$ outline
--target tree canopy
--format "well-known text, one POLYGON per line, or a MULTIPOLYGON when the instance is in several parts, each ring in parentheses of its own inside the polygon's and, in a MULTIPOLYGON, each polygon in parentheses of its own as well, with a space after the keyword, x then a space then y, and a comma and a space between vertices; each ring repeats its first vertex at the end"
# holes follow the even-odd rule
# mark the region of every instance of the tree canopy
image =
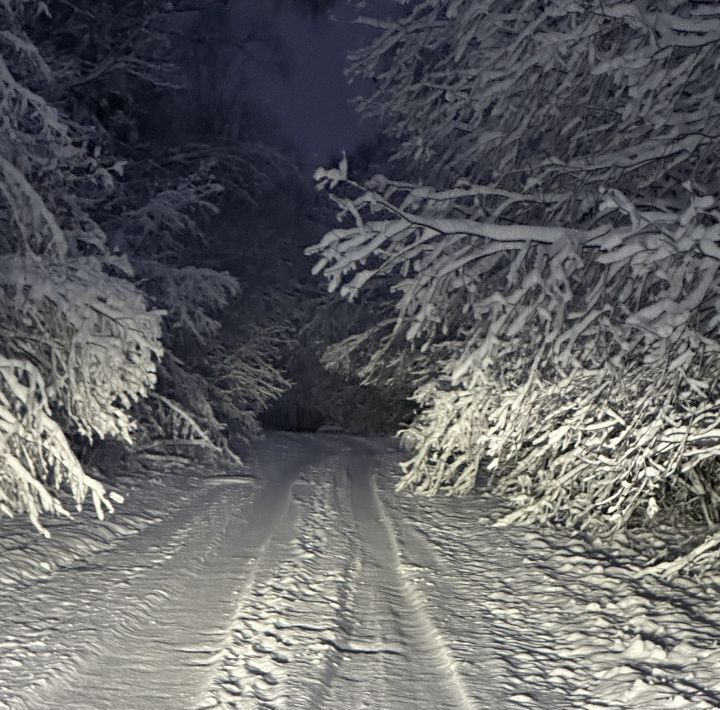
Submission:
POLYGON ((717 207, 719 104, 715 76, 720 57, 720 10, 710 4, 667 2, 630 3, 486 2, 412 3, 397 20, 364 19, 379 30, 375 41, 355 55, 351 73, 372 79, 376 90, 359 101, 363 112, 380 120, 399 145, 394 157, 406 172, 400 180, 377 176, 362 182, 353 180, 346 165, 316 173, 320 188, 331 191, 342 224, 309 251, 318 258, 315 268, 349 299, 381 277, 397 298, 394 338, 425 354, 430 372, 415 394, 422 410, 405 434, 415 444, 402 485, 421 493, 469 493, 484 470, 517 508, 506 521, 554 521, 585 529, 608 531, 682 513, 712 524, 718 521, 717 461, 720 445, 718 277, 720 213, 717 207))
MULTIPOLYGON (((119 166, 98 147, 96 127, 71 120, 53 100, 57 86, 52 57, 44 56, 27 32, 49 12, 43 3, 5 3, 0 11, 3 30, 0 58, 0 95, 2 99, 0 142, 0 261, 0 315, 5 335, 0 353, 0 509, 6 514, 25 513, 42 530, 39 516, 43 511, 66 512, 58 491, 67 490, 79 505, 89 491, 99 513, 113 505, 102 486, 85 474, 68 442, 67 436, 129 438, 133 427, 130 408, 155 385, 157 363, 163 352, 160 337, 160 314, 149 309, 142 292, 132 283, 132 268, 125 257, 111 253, 105 232, 94 216, 95 208, 110 196, 118 178, 119 166)), ((83 71, 78 61, 75 78, 83 71)))

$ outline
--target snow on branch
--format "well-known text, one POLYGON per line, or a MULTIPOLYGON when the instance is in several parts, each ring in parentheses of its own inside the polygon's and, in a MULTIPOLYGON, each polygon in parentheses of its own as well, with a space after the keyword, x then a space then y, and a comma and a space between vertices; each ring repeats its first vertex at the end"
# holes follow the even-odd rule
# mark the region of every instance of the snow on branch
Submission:
POLYGON ((692 175, 697 185, 712 185, 716 174, 720 105, 714 83, 719 38, 720 7, 688 2, 681 9, 608 0, 599 12, 593 3, 552 3, 462 0, 451 5, 431 2, 415 3, 402 18, 373 25, 381 30, 370 45, 354 53, 353 75, 372 80, 373 93, 359 101, 365 115, 376 117, 402 144, 397 156, 424 168, 434 183, 462 178, 519 192, 565 192, 565 199, 557 204, 556 215, 582 217, 586 190, 610 184, 628 194, 665 199, 678 174, 692 175))
POLYGON ((484 334, 475 351, 475 362, 492 356, 493 344, 500 338, 515 338, 531 327, 541 334, 542 348, 565 366, 579 360, 592 365, 630 352, 635 359, 640 353, 648 362, 665 354, 667 342, 676 342, 693 315, 700 311, 705 315, 698 333, 704 340, 717 334, 718 320, 709 314, 717 299, 713 287, 718 262, 714 256, 720 239, 720 215, 712 200, 689 195, 685 211, 627 210, 629 201, 616 191, 605 195, 593 227, 585 230, 546 226, 491 224, 464 216, 472 207, 468 200, 477 190, 445 192, 442 202, 433 191, 388 185, 382 193, 345 181, 342 197, 336 197, 342 220, 350 220, 350 226, 331 230, 306 253, 319 256, 314 269, 328 278, 329 286, 351 300, 370 279, 393 274, 397 294, 398 328, 404 328, 409 341, 419 336, 433 338, 469 323, 472 330, 484 334), (586 339, 593 344, 584 351, 579 347, 586 339), (620 302, 614 302, 614 293, 625 293, 620 302))
MULTIPOLYGON (((351 300, 371 284, 385 284, 396 300, 395 333, 421 354, 443 353, 433 376, 420 384, 415 395, 421 410, 405 434, 415 445, 402 485, 426 494, 471 492, 478 475, 492 474, 494 487, 515 502, 509 521, 549 521, 606 531, 682 514, 715 526, 720 520, 717 474, 720 447, 718 367, 720 363, 720 211, 717 203, 720 109, 716 78, 720 57, 720 6, 706 3, 568 3, 503 0, 406 3, 400 0, 391 20, 365 20, 377 30, 373 42, 354 53, 351 74, 367 80, 372 91, 358 102, 365 115, 378 120, 399 145, 391 159, 413 177, 408 183, 377 176, 360 185, 349 178, 348 165, 317 172, 319 188, 328 190, 338 207, 340 224, 309 251, 331 288, 351 300)), ((713 539, 687 562, 690 567, 719 554, 713 539)))
POLYGON ((269 404, 289 388, 290 383, 277 365, 280 358, 281 349, 288 341, 290 330, 287 324, 258 324, 249 328, 246 336, 232 347, 223 348, 213 355, 211 365, 211 379, 218 402, 227 419, 235 422, 238 437, 248 441, 258 430, 257 414, 265 410, 269 404))
POLYGON ((720 364, 718 253, 720 214, 713 199, 686 192, 685 207, 673 210, 639 208, 617 190, 600 192, 590 229, 485 223, 488 204, 477 204, 477 196, 493 192, 469 185, 439 192, 377 178, 371 181, 372 190, 347 180, 336 182, 334 198, 345 226, 332 230, 308 252, 319 257, 315 268, 329 279, 330 288, 350 299, 372 279, 389 277, 397 294, 395 328, 412 343, 451 344, 442 375, 421 386, 415 396, 423 410, 404 435, 417 444, 401 485, 425 494, 470 492, 481 469, 494 472, 497 488, 514 502, 517 510, 506 520, 542 520, 612 531, 685 501, 681 482, 700 475, 701 497, 712 495, 708 464, 720 454, 720 393, 713 373, 720 364))
POLYGON ((220 327, 217 317, 239 291, 238 281, 226 272, 192 266, 173 267, 154 261, 136 259, 135 270, 146 292, 152 296, 156 304, 167 313, 166 327, 177 339, 194 341, 198 345, 206 344, 209 338, 216 334, 220 327))
POLYGON ((157 363, 162 354, 160 339, 160 313, 148 312, 143 295, 128 281, 106 276, 101 261, 93 257, 77 258, 60 265, 48 265, 23 257, 9 255, 0 258, 0 288, 7 294, 5 319, 12 334, 9 346, 40 364, 53 386, 54 399, 62 404, 60 417, 67 427, 89 439, 111 437, 130 439, 133 425, 128 409, 154 387, 157 363))
POLYGON ((26 514, 36 528, 49 537, 39 518, 44 513, 69 515, 58 494, 64 490, 72 495, 78 510, 88 494, 91 495, 98 517, 103 518, 105 511, 113 512, 112 498, 122 501, 117 495, 108 494, 101 484, 85 474, 79 462, 70 447, 64 433, 52 417, 44 380, 38 370, 26 360, 11 359, 0 357, 0 512, 6 515, 26 514))
POLYGON ((78 508, 89 494, 100 517, 113 506, 103 487, 84 473, 69 444, 76 435, 88 441, 107 437, 130 438, 136 425, 129 409, 155 385, 157 364, 163 353, 160 337, 160 312, 149 311, 143 294, 130 282, 132 272, 126 258, 109 255, 104 232, 90 214, 114 186, 113 178, 86 146, 87 130, 67 117, 44 95, 53 89, 53 73, 25 29, 42 20, 43 3, 6 2, 0 5, 0 223, 0 317, 4 340, 0 344, 0 511, 7 515, 26 514, 40 530, 42 512, 66 514, 63 498, 70 497, 78 508))

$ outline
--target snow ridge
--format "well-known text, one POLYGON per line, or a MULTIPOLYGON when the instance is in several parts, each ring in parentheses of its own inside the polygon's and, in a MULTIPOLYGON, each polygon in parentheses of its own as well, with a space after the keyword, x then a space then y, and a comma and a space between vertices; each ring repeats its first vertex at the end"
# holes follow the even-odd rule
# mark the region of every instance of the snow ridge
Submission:
MULTIPOLYGON (((386 579, 391 580, 396 588, 387 597, 398 597, 397 619, 400 633, 405 636, 406 647, 421 652, 423 657, 424 671, 428 677, 438 676, 439 686, 446 697, 436 708, 446 707, 461 710, 475 710, 475 706, 457 670, 455 661, 440 633, 425 610, 423 599, 401 567, 401 557, 395 532, 376 492, 373 480, 366 475, 358 474, 357 463, 353 460, 353 467, 348 474, 355 513, 355 520, 362 538, 369 542, 375 562, 386 579), (402 619, 404 610, 411 611, 407 619, 402 619)), ((360 463, 367 468, 372 468, 372 461, 369 457, 360 463)), ((418 655, 412 654, 413 664, 418 662, 418 655)))

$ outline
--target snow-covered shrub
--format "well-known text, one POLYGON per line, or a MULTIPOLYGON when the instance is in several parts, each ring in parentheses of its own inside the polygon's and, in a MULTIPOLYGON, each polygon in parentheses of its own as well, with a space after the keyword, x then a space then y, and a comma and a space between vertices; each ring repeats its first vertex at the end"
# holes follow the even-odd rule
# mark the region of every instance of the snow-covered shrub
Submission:
POLYGON ((193 266, 175 267, 154 261, 138 260, 136 268, 142 287, 152 298, 155 303, 167 313, 166 321, 168 330, 174 339, 198 347, 207 346, 209 340, 216 335, 220 327, 219 317, 239 288, 237 280, 226 272, 193 266))
POLYGON ((286 390, 290 383, 278 366, 282 346, 289 340, 289 325, 280 323, 276 324, 252 323, 238 337, 215 353, 211 360, 210 379, 213 389, 214 402, 224 421, 227 421, 234 441, 247 441, 257 434, 260 428, 257 415, 265 410, 269 404, 286 390))
POLYGON ((93 212, 106 231, 111 250, 128 254, 136 282, 154 308, 164 311, 163 338, 166 354, 159 365, 158 391, 134 409, 142 425, 140 437, 143 446, 178 448, 183 440, 187 445, 223 446, 226 428, 217 407, 221 399, 212 382, 213 363, 223 350, 219 337, 223 312, 240 288, 237 279, 226 272, 204 266, 215 257, 211 243, 217 217, 224 202, 252 203, 254 191, 275 179, 279 160, 276 152, 253 143, 243 143, 236 135, 231 145, 218 134, 204 135, 172 116, 168 106, 177 105, 174 113, 184 115, 190 101, 181 65, 186 47, 209 52, 218 50, 198 41, 203 16, 215 9, 180 0, 160 4, 151 2, 119 6, 108 0, 84 0, 59 9, 53 23, 42 23, 37 35, 48 48, 69 91, 63 96, 63 106, 74 115, 83 116, 94 128, 94 143, 99 154, 121 148, 123 156, 112 165, 115 189, 93 212), (71 77, 80 50, 84 72, 80 77, 71 77), (147 118, 155 110, 167 116, 161 127, 156 117, 147 118), (207 142, 188 142, 188 134, 207 142), (84 41, 68 41, 76 36, 85 37, 84 41), (176 143, 176 133, 182 136, 183 143, 176 143))
MULTIPOLYGON (((336 198, 356 224, 330 232, 313 251, 332 286, 351 298, 369 279, 396 273, 398 327, 408 340, 427 344, 444 340, 454 355, 446 360, 444 376, 430 382, 417 393, 424 410, 408 434, 417 440, 417 452, 407 465, 404 485, 426 493, 470 491, 481 466, 502 471, 498 485, 520 508, 511 519, 560 520, 576 525, 620 527, 641 510, 652 517, 664 501, 676 502, 681 479, 697 479, 698 464, 720 452, 720 430, 715 426, 718 394, 714 377, 720 353, 716 249, 720 236, 720 215, 711 199, 691 196, 683 213, 637 210, 618 194, 607 195, 593 228, 585 230, 485 223, 464 218, 465 205, 477 190, 470 188, 441 192, 387 183, 380 194, 345 181, 345 198, 336 198)), ((701 491, 714 486, 710 476, 701 491)))
POLYGON ((58 493, 64 489, 70 493, 77 507, 81 506, 87 494, 91 494, 98 516, 102 518, 106 509, 112 511, 112 494, 108 494, 100 483, 86 475, 70 447, 65 434, 52 416, 51 404, 48 400, 48 389, 39 371, 26 359, 11 359, 0 356, 0 512, 6 515, 26 514, 35 526, 46 535, 48 534, 41 524, 40 517, 43 513, 68 514, 58 493))
POLYGON ((704 462, 720 453, 717 372, 720 354, 717 244, 720 239, 720 216, 713 199, 688 195, 684 212, 640 211, 619 194, 607 194, 592 229, 486 223, 465 218, 467 204, 481 188, 470 187, 440 192, 385 182, 379 193, 343 180, 344 198, 335 198, 355 224, 329 232, 318 246, 310 249, 332 286, 351 298, 369 279, 394 274, 398 316, 396 326, 408 340, 429 346, 442 341, 450 353, 442 376, 423 386, 416 396, 424 410, 407 433, 418 444, 402 485, 426 493, 471 491, 481 466, 500 471, 497 486, 519 506, 512 520, 560 520, 573 525, 618 528, 643 514, 651 517, 667 502, 673 508, 693 497, 714 495, 714 479, 704 462))
POLYGON ((143 403, 139 410, 143 427, 143 438, 152 440, 155 447, 171 441, 183 441, 196 444, 223 445, 225 425, 218 419, 216 399, 212 384, 207 378, 211 371, 210 362, 223 348, 217 338, 221 325, 219 317, 238 290, 237 279, 224 272, 192 266, 176 267, 156 261, 143 259, 136 261, 139 282, 157 307, 162 308, 167 315, 164 321, 164 340, 170 347, 162 361, 159 374, 158 393, 143 403))
POLYGON ((611 531, 635 523, 644 523, 662 510, 667 517, 683 508, 711 525, 717 523, 717 478, 711 466, 720 451, 718 397, 708 403, 706 387, 694 388, 687 383, 693 376, 705 379, 719 364, 717 355, 693 369, 668 373, 665 367, 640 367, 619 372, 610 369, 576 370, 566 376, 543 379, 538 373, 513 387, 500 377, 442 391, 435 382, 419 391, 418 397, 424 411, 406 434, 418 443, 412 458, 405 465, 407 474, 402 485, 425 495, 440 492, 466 493, 472 489, 479 471, 489 470, 496 479, 496 491, 507 496, 516 508, 503 522, 561 522, 582 529, 611 531))
POLYGON ((377 38, 355 54, 351 74, 370 80, 371 92, 359 102, 364 114, 377 118, 400 144, 396 157, 408 159, 435 184, 449 185, 459 179, 536 196, 534 211, 526 203, 513 210, 514 195, 487 204, 487 216, 515 215, 524 224, 532 213, 539 223, 580 221, 599 186, 614 187, 631 196, 643 194, 651 204, 673 202, 683 181, 710 188, 716 180, 718 147, 715 125, 720 108, 713 83, 718 55, 717 36, 720 8, 711 4, 662 1, 641 4, 612 0, 597 4, 505 0, 402 3, 397 5, 406 5, 405 16, 390 20, 364 20, 378 29, 377 38))
POLYGON ((109 437, 128 440, 138 424, 134 414, 144 411, 163 435, 209 444, 223 428, 210 405, 214 395, 190 356, 213 349, 221 312, 238 288, 236 280, 223 272, 194 266, 206 256, 208 229, 224 190, 249 201, 251 190, 271 173, 270 150, 188 145, 151 150, 141 142, 147 131, 147 116, 166 96, 182 88, 171 39, 203 8, 183 1, 126 3, 92 0, 55 4, 26 0, 0 2, 0 322, 4 337, 0 347, 0 417, 0 495, 3 513, 27 512, 37 526, 42 511, 61 511, 63 491, 80 503, 90 490, 98 509, 111 506, 101 487, 85 475, 71 448, 109 437), (147 397, 156 383, 158 367, 167 390, 147 397), (161 340, 161 323, 163 310, 167 314, 161 340))
POLYGON ((88 439, 110 437, 129 439, 134 425, 128 410, 155 385, 157 363, 161 356, 159 313, 148 312, 143 295, 126 279, 108 276, 103 270, 103 262, 96 257, 67 258, 63 264, 42 264, 42 259, 11 255, 0 256, 0 297, 7 336, 4 347, 8 353, 26 358, 38 368, 51 390, 54 416, 67 432, 77 433, 88 439))
POLYGON ((279 366, 281 346, 289 339, 289 325, 276 322, 264 322, 240 301, 237 279, 226 273, 194 267, 168 268, 153 262, 144 262, 145 277, 154 284, 145 283, 145 288, 167 306, 169 315, 166 320, 167 338, 173 347, 164 357, 159 373, 159 393, 144 401, 140 409, 145 445, 155 447, 167 445, 175 448, 182 442, 223 450, 254 438, 260 431, 258 415, 290 385, 279 366), (226 309, 235 315, 234 322, 225 328, 219 319, 226 309))

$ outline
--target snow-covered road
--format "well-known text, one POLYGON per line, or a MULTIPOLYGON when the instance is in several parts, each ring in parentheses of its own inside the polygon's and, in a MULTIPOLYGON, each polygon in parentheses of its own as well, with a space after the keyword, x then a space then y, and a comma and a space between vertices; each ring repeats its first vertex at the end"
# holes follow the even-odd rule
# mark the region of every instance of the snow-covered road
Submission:
POLYGON ((51 543, 26 543, 26 529, 5 521, 0 534, 0 708, 119 710, 220 708, 310 710, 498 710, 524 708, 719 708, 720 700, 720 613, 715 586, 687 582, 665 583, 635 575, 619 552, 603 551, 562 533, 491 527, 498 506, 489 498, 420 500, 392 493, 399 458, 391 442, 338 436, 270 435, 253 450, 245 476, 177 473, 154 477, 141 485, 125 481, 127 503, 112 522, 59 527, 51 543), (75 537, 78 527, 95 531, 92 537, 75 537))

